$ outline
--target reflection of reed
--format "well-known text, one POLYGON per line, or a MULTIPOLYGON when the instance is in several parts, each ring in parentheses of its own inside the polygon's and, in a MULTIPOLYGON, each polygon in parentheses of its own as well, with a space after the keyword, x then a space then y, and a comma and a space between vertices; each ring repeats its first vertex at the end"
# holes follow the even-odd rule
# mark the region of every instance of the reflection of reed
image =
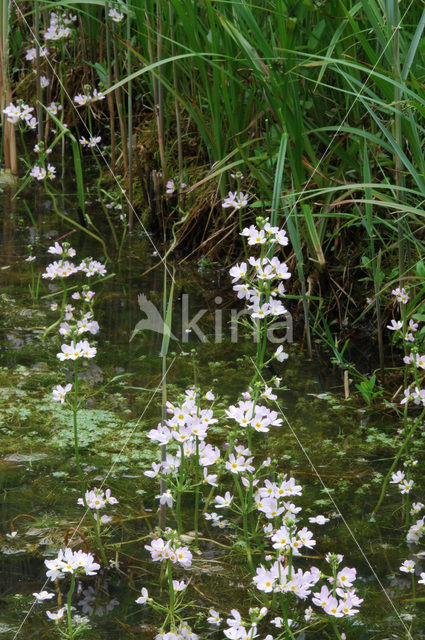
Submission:
POLYGON ((2 195, 3 224, 2 225, 2 250, 0 260, 2 266, 6 266, 16 260, 16 223, 14 217, 16 210, 16 200, 13 199, 13 193, 11 189, 5 189, 2 195))

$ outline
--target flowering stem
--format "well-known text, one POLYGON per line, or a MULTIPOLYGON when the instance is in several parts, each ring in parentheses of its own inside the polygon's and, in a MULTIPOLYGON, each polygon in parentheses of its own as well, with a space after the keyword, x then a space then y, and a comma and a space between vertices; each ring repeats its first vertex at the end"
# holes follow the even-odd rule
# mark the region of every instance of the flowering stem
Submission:
POLYGON ((169 586, 170 608, 170 612, 173 625, 174 623, 174 608, 175 598, 173 582, 172 568, 172 564, 170 560, 167 560, 167 574, 169 586))
MULTIPOLYGON (((405 511, 405 525, 406 529, 409 529, 410 521, 410 495, 408 492, 405 496, 405 505, 404 503, 405 511)), ((410 479, 410 473, 408 473, 407 477, 407 481, 411 480, 410 479)))
POLYGON ((292 632, 288 623, 288 603, 285 599, 282 593, 279 595, 280 601, 280 603, 282 611, 286 634, 285 632, 285 638, 291 638, 294 640, 296 640, 294 635, 292 632))
POLYGON ((34 268, 32 262, 30 264, 31 276, 32 284, 30 285, 30 289, 31 297, 34 301, 35 279, 34 268))
POLYGON ((177 494, 176 513, 178 529, 178 534, 181 535, 182 531, 181 503, 181 499, 183 490, 184 470, 184 446, 180 444, 181 452, 179 475, 177 494))
POLYGON ((74 361, 74 391, 73 414, 74 445, 77 470, 81 484, 81 488, 83 496, 83 500, 86 507, 86 502, 85 498, 86 488, 85 482, 80 463, 79 449, 78 432, 78 423, 77 419, 78 405, 78 361, 76 358, 74 361))
MULTIPOLYGON (((254 537, 257 543, 259 542, 258 537, 257 529, 257 525, 255 521, 253 508, 250 511, 250 519, 251 533, 254 537)), ((248 504, 251 505, 254 503, 253 498, 253 480, 251 479, 248 491, 248 504)))
POLYGON ((65 308, 67 296, 67 288, 66 283, 64 278, 61 278, 62 288, 63 286, 63 292, 61 305, 60 314, 58 320, 56 321, 45 330, 43 337, 44 338, 61 323, 64 317, 65 313, 65 308))
POLYGON ((257 350, 255 366, 255 372, 250 384, 252 388, 260 377, 264 364, 264 358, 266 347, 266 339, 267 335, 266 326, 262 326, 259 318, 256 325, 257 341, 257 350))
MULTIPOLYGON (((64 73, 65 48, 62 38, 60 42, 61 50, 59 67, 60 83, 60 100, 61 108, 60 121, 63 127, 64 117, 64 89, 66 81, 66 75, 64 73)), ((65 138, 66 137, 62 136, 61 143, 62 165, 62 179, 64 178, 65 172, 65 138)))
POLYGON ((24 149, 25 157, 26 161, 29 166, 31 165, 30 158, 28 152, 27 146, 26 146, 22 128, 22 126, 19 126, 20 138, 21 138, 22 148, 24 149))
POLYGON ((105 552, 101 541, 98 521, 96 521, 90 508, 87 503, 86 496, 86 486, 83 473, 81 467, 79 451, 78 428, 77 414, 78 410, 78 392, 79 388, 78 369, 78 359, 74 359, 74 392, 73 415, 74 446, 77 471, 80 480, 83 503, 86 510, 92 523, 98 549, 100 553, 103 563, 107 566, 108 564, 105 552))
POLYGON ((292 548, 290 548, 288 562, 288 581, 292 579, 292 568, 293 552, 292 548))
MULTIPOLYGON (((235 439, 236 438, 238 425, 232 430, 229 440, 228 445, 223 462, 227 461, 232 450, 235 439)), ((203 509, 203 513, 207 512, 211 501, 215 491, 215 487, 211 487, 211 489, 206 500, 205 500, 203 509)), ((223 467, 219 467, 216 481, 219 485, 223 471, 223 467)))
POLYGON ((71 638, 72 636, 72 630, 71 609, 71 603, 74 590, 75 586, 75 577, 74 573, 71 573, 71 583, 70 588, 68 593, 67 604, 67 615, 68 631, 70 635, 71 638))
POLYGON ((330 621, 336 636, 338 640, 342 640, 342 638, 339 632, 336 622, 331 617, 330 621))
MULTIPOLYGON (((167 369, 167 365, 166 354, 161 354, 162 366, 162 405, 161 412, 162 422, 164 423, 166 419, 167 387, 166 381, 167 369)), ((161 459, 162 467, 160 481, 160 495, 164 494, 166 491, 166 481, 163 469, 163 465, 166 461, 167 453, 166 443, 161 446, 161 459)), ((165 502, 164 504, 160 504, 160 527, 163 531, 166 526, 166 516, 167 506, 165 502)), ((165 282, 165 275, 164 277, 164 284, 165 282)))
POLYGON ((195 545, 198 546, 198 538, 199 516, 199 496, 200 492, 199 487, 199 440, 197 436, 195 438, 196 447, 195 458, 195 502, 194 519, 195 541, 195 545))
POLYGON ((235 476, 235 482, 238 492, 241 504, 242 513, 243 519, 243 529, 246 548, 247 558, 249 567, 252 572, 254 571, 254 566, 253 564, 249 536, 247 520, 247 507, 245 499, 239 482, 237 476, 235 476))
POLYGON ((389 480, 401 457, 404 451, 407 447, 411 437, 418 426, 418 425, 422 423, 422 420, 425 414, 425 408, 421 413, 419 417, 415 420, 411 428, 407 433, 405 438, 397 454, 394 459, 392 464, 384 480, 381 490, 379 498, 372 515, 376 514, 380 507, 384 498, 386 490, 389 480))

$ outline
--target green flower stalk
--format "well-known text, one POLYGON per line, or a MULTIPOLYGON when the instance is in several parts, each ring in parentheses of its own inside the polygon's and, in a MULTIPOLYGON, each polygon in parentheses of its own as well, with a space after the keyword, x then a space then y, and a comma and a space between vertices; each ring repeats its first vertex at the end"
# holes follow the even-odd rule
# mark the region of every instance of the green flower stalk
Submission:
MULTIPOLYGON (((408 454, 409 444, 414 433, 422 423, 425 416, 425 407, 410 425, 408 413, 409 404, 412 400, 417 404, 423 405, 421 391, 421 380, 419 374, 419 369, 425 369, 425 356, 420 356, 415 336, 418 326, 409 316, 407 306, 409 296, 405 289, 399 287, 392 292, 400 306, 401 314, 401 321, 392 320, 391 324, 386 327, 397 334, 401 330, 405 366, 403 375, 404 383, 404 399, 400 402, 403 406, 403 427, 402 432, 404 436, 398 451, 384 479, 377 503, 372 514, 372 519, 380 508, 386 493, 387 487, 402 456, 408 454), (409 373, 413 373, 414 383, 408 386, 409 373), (413 342, 410 353, 407 346, 413 342)), ((410 518, 409 477, 402 492, 407 495, 405 502, 405 524, 408 529, 410 518)))
POLYGON ((72 613, 72 606, 71 608, 72 598, 75 587, 75 575, 73 572, 71 575, 71 582, 68 594, 67 601, 67 620, 69 637, 72 638, 73 636, 72 621, 71 617, 72 613))
MULTIPOLYGON (((91 359, 96 355, 96 348, 90 345, 88 341, 81 338, 84 333, 96 334, 99 329, 98 323, 93 319, 92 306, 92 299, 95 294, 85 284, 80 292, 73 293, 73 299, 83 299, 83 307, 80 316, 73 317, 74 307, 66 304, 68 288, 66 282, 68 277, 80 271, 87 277, 106 274, 106 269, 102 264, 90 258, 82 261, 78 267, 68 259, 75 257, 75 251, 67 242, 61 245, 57 242, 48 251, 51 254, 60 256, 60 260, 55 261, 47 267, 43 277, 53 280, 60 280, 63 288, 63 293, 59 319, 45 331, 45 336, 54 328, 60 325, 59 331, 61 335, 70 338, 69 344, 62 344, 61 350, 56 357, 61 361, 70 360, 74 362, 73 371, 73 400, 72 405, 74 446, 76 465, 82 493, 82 502, 87 511, 92 524, 97 546, 103 562, 107 567, 107 559, 100 535, 100 521, 95 519, 87 500, 87 489, 80 458, 78 430, 79 389, 79 358, 91 359)), ((63 403, 66 395, 72 388, 70 383, 65 388, 59 385, 53 390, 53 399, 63 403)), ((112 503, 117 501, 108 494, 108 501, 112 503)))
POLYGON ((108 563, 100 535, 100 518, 95 519, 93 514, 87 502, 86 494, 87 490, 85 479, 81 466, 79 449, 78 426, 77 416, 79 403, 78 399, 79 393, 78 360, 74 359, 74 388, 73 411, 73 423, 74 443, 75 457, 78 476, 79 476, 83 502, 92 524, 98 550, 99 550, 102 560, 105 566, 108 566, 108 563))

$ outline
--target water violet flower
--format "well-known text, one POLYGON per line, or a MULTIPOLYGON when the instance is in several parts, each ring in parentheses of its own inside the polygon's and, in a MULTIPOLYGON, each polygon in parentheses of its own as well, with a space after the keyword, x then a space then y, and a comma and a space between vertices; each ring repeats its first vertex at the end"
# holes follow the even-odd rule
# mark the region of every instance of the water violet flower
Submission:
POLYGON ((49 611, 46 611, 46 614, 48 618, 57 622, 58 621, 63 618, 66 608, 64 607, 60 609, 55 613, 53 613, 49 611))
POLYGON ((403 326, 403 322, 399 320, 399 321, 392 319, 391 322, 391 324, 386 327, 388 329, 394 331, 400 330, 403 326))
POLYGON ((223 202, 222 207, 225 208, 233 207, 237 209, 241 208, 247 205, 248 201, 247 196, 241 192, 229 192, 227 198, 223 202))
POLYGON ((209 609, 209 616, 206 621, 210 624, 213 624, 219 626, 222 620, 218 612, 213 609, 209 609))
POLYGON ((152 599, 149 596, 148 591, 144 586, 141 590, 141 594, 143 594, 137 599, 134 601, 138 604, 145 604, 152 599))
POLYGON ((123 21, 124 17, 124 14, 119 12, 114 8, 113 8, 109 10, 108 14, 109 16, 113 21, 118 23, 123 21))
POLYGON ((39 602, 53 598, 56 595, 53 593, 51 593, 45 590, 40 591, 42 592, 32 594, 39 602))
POLYGON ((72 384, 68 383, 64 388, 60 385, 58 385, 54 388, 52 392, 53 398, 54 401, 58 401, 62 404, 64 403, 65 397, 68 392, 72 389, 72 384))
POLYGON ((410 573, 414 573, 415 562, 411 560, 407 560, 403 562, 399 569, 402 572, 410 573))
POLYGON ((155 496, 155 498, 159 499, 161 505, 167 505, 168 507, 172 507, 174 499, 172 494, 170 490, 167 490, 165 493, 155 496))
POLYGON ((315 517, 310 517, 309 520, 310 523, 314 523, 316 524, 323 525, 329 522, 329 518, 327 518, 322 515, 319 515, 315 517))
POLYGON ((392 289, 392 294, 395 296, 397 301, 403 303, 401 304, 405 304, 409 301, 409 297, 405 289, 399 287, 393 290, 392 289))

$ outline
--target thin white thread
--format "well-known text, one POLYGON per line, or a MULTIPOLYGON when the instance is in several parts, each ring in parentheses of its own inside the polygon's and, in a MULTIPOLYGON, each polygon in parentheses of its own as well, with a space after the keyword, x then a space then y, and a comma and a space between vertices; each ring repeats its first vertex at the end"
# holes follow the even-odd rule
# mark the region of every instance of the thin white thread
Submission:
MULTIPOLYGON (((149 233, 146 229, 141 219, 137 213, 124 190, 123 191, 117 178, 102 151, 96 143, 96 148, 103 161, 119 188, 133 214, 145 233, 158 256, 174 283, 175 283, 173 275, 169 269, 165 259, 160 253, 157 248, 149 233)), ((60 78, 47 56, 46 57, 47 63, 57 80, 65 95, 68 99, 88 135, 92 133, 87 126, 60 78)), ((16 0, 12 0, 12 1, 26 25, 34 41, 41 50, 42 45, 35 35, 34 32, 17 4, 16 0)), ((87 108, 91 108, 89 104, 87 108)), ((126 144, 124 140, 122 144, 126 144)))
MULTIPOLYGON (((410 633, 392 601, 352 531, 328 490, 326 486, 288 420, 275 400, 276 406, 286 422, 314 472, 325 490, 366 562, 402 624, 409 637, 413 638, 410 633)), ((285 222, 294 210, 321 164, 326 157, 334 141, 347 119, 356 102, 359 98, 373 72, 381 59, 410 8, 413 3, 412 0, 395 28, 391 37, 368 75, 341 123, 331 139, 309 178, 292 207, 291 211, 285 217, 285 222)), ((122 192, 129 206, 158 255, 174 282, 174 277, 169 271, 166 262, 160 254, 125 192, 122 192)), ((49 65, 77 114, 87 133, 91 133, 69 95, 50 61, 46 58, 49 65)), ((118 456, 119 458, 143 416, 156 392, 160 388, 161 383, 153 393, 144 411, 136 423, 134 428, 126 440, 118 456)), ((15 6, 28 28, 35 42, 41 48, 40 42, 35 36, 25 17, 17 5, 16 0, 12 0, 15 6)), ((97 150, 121 191, 119 182, 100 148, 96 145, 97 150)), ((34 602, 21 624, 14 637, 16 638, 34 606, 34 602)), ((101 486, 103 486, 117 462, 116 459, 107 474, 101 486)), ((77 528, 81 525, 88 512, 86 509, 77 528)), ((174 364, 175 356, 169 368, 174 364)), ((48 584, 48 579, 43 587, 48 584)), ((260 377, 264 380, 260 372, 260 377)))
MULTIPOLYGON (((119 459, 140 422, 143 418, 151 402, 162 385, 165 378, 176 360, 177 356, 174 357, 166 371, 162 377, 160 382, 154 391, 150 391, 152 395, 129 435, 127 437, 118 455, 118 458, 114 461, 101 485, 102 488, 105 483, 119 459)), ((23 627, 23 626, 37 603, 37 600, 35 600, 23 619, 13 638, 15 640, 23 627)), ((75 534, 82 524, 88 513, 88 510, 86 509, 70 538, 69 543, 73 540, 75 534)), ((48 578, 43 585, 41 590, 45 589, 49 582, 48 578)))
MULTIPOLYGON (((413 4, 412 0, 406 10, 400 19, 392 34, 363 83, 355 97, 352 104, 346 113, 342 121, 335 132, 315 167, 306 184, 305 184, 284 220, 286 222, 288 218, 294 211, 302 196, 308 187, 323 161, 327 156, 334 141, 344 125, 351 111, 365 88, 367 83, 393 39, 402 22, 413 4)), ((123 194, 129 206, 142 228, 162 262, 174 281, 173 277, 169 271, 164 259, 158 251, 153 241, 144 226, 140 218, 124 192, 123 194)), ((63 90, 73 107, 87 133, 91 133, 69 95, 50 61, 46 58, 48 63, 63 90)), ((36 38, 34 33, 25 17, 17 5, 16 0, 11 0, 14 4, 28 28, 35 42, 41 48, 40 41, 36 38)), ((106 166, 121 190, 119 182, 102 151, 96 144, 97 149, 106 166)))
MULTIPOLYGON (((108 471, 100 486, 101 489, 105 484, 108 478, 112 472, 115 466, 119 460, 128 443, 146 412, 149 406, 155 395, 161 387, 167 375, 174 363, 177 357, 176 354, 162 377, 158 385, 154 391, 151 391, 151 397, 148 402, 142 413, 136 422, 133 429, 127 437, 122 447, 115 460, 108 471)), ((77 526, 77 530, 79 528, 89 511, 86 509, 77 526)), ((70 539, 71 541, 73 538, 73 534, 70 539)))
MULTIPOLYGON (((141 220, 128 198, 126 193, 122 191, 121 187, 117 178, 112 170, 101 149, 96 145, 99 154, 110 172, 132 211, 159 257, 163 265, 175 283, 173 274, 169 271, 168 266, 164 258, 159 252, 149 233, 148 233, 141 220)), ((151 398, 145 408, 125 442, 117 458, 112 465, 103 481, 101 486, 103 486, 117 463, 121 455, 150 404, 155 394, 161 386, 163 379, 162 377, 161 382, 152 394, 151 398)), ((50 68, 60 85, 86 131, 90 135, 91 133, 74 104, 70 96, 53 66, 47 57, 47 62, 50 68)), ((22 12, 17 5, 16 0, 12 0, 16 8, 27 27, 34 41, 41 48, 40 42, 36 37, 28 22, 22 12)), ((22 621, 20 626, 14 636, 15 640, 32 611, 36 603, 36 600, 32 605, 22 621)), ((79 528, 87 515, 88 511, 86 510, 77 526, 79 528)), ((169 371, 177 356, 176 355, 165 373, 169 371)), ((50 580, 47 580, 42 587, 43 590, 50 580)), ((75 534, 75 530, 69 540, 72 541, 75 534)))
MULTIPOLYGON (((330 499, 333 505, 361 554, 371 571, 378 584, 382 590, 405 630, 410 640, 414 640, 400 615, 390 596, 386 590, 380 579, 359 543, 357 539, 328 489, 307 452, 277 401, 276 399, 274 402, 278 411, 284 419, 301 450, 307 459, 310 466, 320 482, 329 499, 330 499)), ((266 383, 254 360, 251 358, 254 367, 259 374, 263 382, 266 383)))

